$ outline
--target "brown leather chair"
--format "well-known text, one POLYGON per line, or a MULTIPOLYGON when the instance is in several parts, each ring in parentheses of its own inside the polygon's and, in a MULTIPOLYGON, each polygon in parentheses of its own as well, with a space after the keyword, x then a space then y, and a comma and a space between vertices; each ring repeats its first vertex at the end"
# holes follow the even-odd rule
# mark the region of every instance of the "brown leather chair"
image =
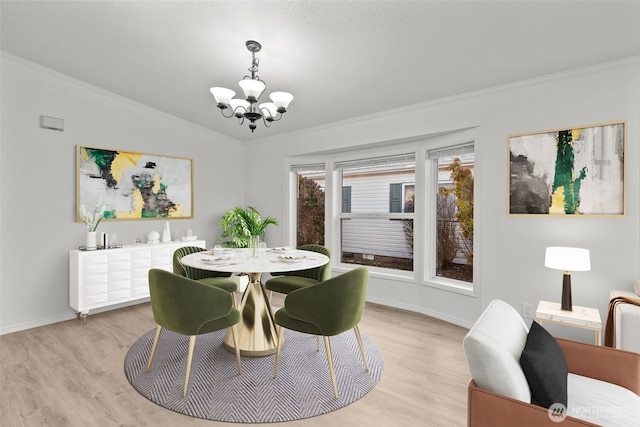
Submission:
MULTIPOLYGON (((548 409, 486 390, 477 386, 472 379, 468 387, 468 427, 529 427, 552 426, 570 427, 575 426, 596 426, 600 425, 568 416, 560 423, 553 422, 549 417, 548 409)), ((569 372, 615 384, 632 391, 640 396, 640 354, 568 340, 557 338, 567 361, 569 372)))
POLYGON ((525 427, 558 426, 634 425, 640 417, 640 354, 631 352, 553 337, 539 325, 529 327, 513 307, 501 300, 493 300, 478 319, 462 341, 472 379, 468 387, 468 427, 525 427), (562 379, 560 375, 566 376, 565 395, 566 403, 562 402, 562 379), (541 395, 545 401, 539 401, 541 395))

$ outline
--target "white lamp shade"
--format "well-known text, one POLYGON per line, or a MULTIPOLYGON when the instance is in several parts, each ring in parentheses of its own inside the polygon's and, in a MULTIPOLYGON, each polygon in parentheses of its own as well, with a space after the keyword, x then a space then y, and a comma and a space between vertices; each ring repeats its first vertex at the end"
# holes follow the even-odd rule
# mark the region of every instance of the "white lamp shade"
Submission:
POLYGON ((246 98, 252 97, 258 99, 266 87, 265 83, 259 80, 251 79, 244 79, 239 82, 239 85, 242 89, 244 93, 246 98))
POLYGON ((249 109, 250 105, 251 104, 247 101, 242 99, 232 99, 228 102, 231 108, 234 112, 236 114, 244 114, 249 109))
POLYGON ((287 109, 290 103, 293 99, 293 95, 289 93, 285 92, 274 92, 270 94, 270 98, 278 109, 281 108, 287 109))
POLYGON ((235 92, 229 89, 221 87, 211 87, 210 90, 215 99, 218 104, 229 104, 230 100, 235 96, 235 92))
POLYGON ((590 271, 590 253, 588 249, 569 247, 547 247, 545 255, 545 267, 566 271, 590 271))
POLYGON ((273 103, 263 103, 259 105, 259 107, 260 111, 264 114, 265 118, 274 118, 277 114, 277 108, 275 104, 273 103))

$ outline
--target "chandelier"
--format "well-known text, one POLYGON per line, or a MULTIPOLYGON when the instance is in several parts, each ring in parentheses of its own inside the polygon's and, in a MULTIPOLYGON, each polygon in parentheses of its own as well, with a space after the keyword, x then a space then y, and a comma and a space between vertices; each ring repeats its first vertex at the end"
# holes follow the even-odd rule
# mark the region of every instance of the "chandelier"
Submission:
POLYGON ((252 62, 249 70, 251 74, 246 76, 238 83, 244 93, 246 99, 233 98, 236 94, 233 90, 221 87, 209 88, 217 103, 217 107, 221 110, 222 115, 227 118, 235 117, 239 119, 240 126, 244 123, 245 119, 250 121, 249 127, 252 133, 256 128, 256 121, 262 119, 266 127, 270 127, 271 123, 281 119, 293 97, 289 92, 274 92, 270 94, 271 102, 257 104, 266 88, 266 83, 257 76, 259 59, 255 57, 255 53, 261 51, 261 44, 256 41, 250 40, 246 42, 246 48, 252 53, 252 62))

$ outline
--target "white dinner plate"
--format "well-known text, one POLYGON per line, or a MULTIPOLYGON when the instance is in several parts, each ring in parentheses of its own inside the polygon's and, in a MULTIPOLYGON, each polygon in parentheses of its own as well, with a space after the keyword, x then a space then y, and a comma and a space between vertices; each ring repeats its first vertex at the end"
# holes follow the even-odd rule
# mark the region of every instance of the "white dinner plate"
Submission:
POLYGON ((232 259, 229 257, 214 257, 212 258, 202 258, 201 261, 207 264, 209 264, 216 265, 229 263, 232 259))
POLYGON ((302 262, 305 258, 305 256, 295 255, 289 256, 285 255, 281 255, 277 257, 279 261, 287 263, 295 263, 302 262))

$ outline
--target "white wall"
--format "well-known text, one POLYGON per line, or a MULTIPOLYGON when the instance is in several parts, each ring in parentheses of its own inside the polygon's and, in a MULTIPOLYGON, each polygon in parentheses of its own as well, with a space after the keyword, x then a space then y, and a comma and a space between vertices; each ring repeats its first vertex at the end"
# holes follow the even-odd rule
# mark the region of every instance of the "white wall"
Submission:
MULTIPOLYGON (((0 184, 1 205, 0 228, 0 332, 5 333, 71 318, 76 315, 68 305, 68 250, 84 244, 86 229, 83 223, 75 223, 75 156, 76 144, 124 150, 194 158, 194 218, 189 220, 170 220, 171 227, 184 229, 188 226, 201 238, 212 244, 219 235, 218 220, 227 208, 244 203, 243 183, 244 146, 237 141, 194 125, 2 52, 1 61, 1 107, 0 184), (39 129, 39 115, 51 116, 64 119, 64 132, 39 129)), ((130 243, 135 236, 145 236, 150 230, 162 231, 165 220, 102 222, 97 230, 116 234, 120 243, 130 243)))
MULTIPOLYGON (((573 305, 599 307, 604 326, 609 289, 631 289, 633 281, 640 278, 639 162, 640 58, 634 58, 599 66, 460 96, 287 135, 253 141, 247 145, 247 164, 254 166, 246 171, 246 201, 279 218, 284 218, 287 204, 284 194, 286 176, 285 157, 348 147, 356 150, 368 144, 473 127, 475 136, 476 222, 475 255, 477 296, 468 296, 414 283, 376 277, 371 277, 369 300, 421 312, 469 327, 492 298, 502 298, 520 310, 523 302, 535 304, 540 300, 560 301, 562 272, 544 268, 544 247, 555 245, 586 247, 591 250, 592 271, 573 274, 573 305), (516 217, 507 215, 508 135, 623 120, 627 121, 626 171, 627 213, 625 217, 601 218, 516 217)), ((275 244, 286 244, 285 228, 271 229, 267 238, 275 244)), ((555 331, 559 335, 589 340, 592 336, 564 329, 555 331)))

